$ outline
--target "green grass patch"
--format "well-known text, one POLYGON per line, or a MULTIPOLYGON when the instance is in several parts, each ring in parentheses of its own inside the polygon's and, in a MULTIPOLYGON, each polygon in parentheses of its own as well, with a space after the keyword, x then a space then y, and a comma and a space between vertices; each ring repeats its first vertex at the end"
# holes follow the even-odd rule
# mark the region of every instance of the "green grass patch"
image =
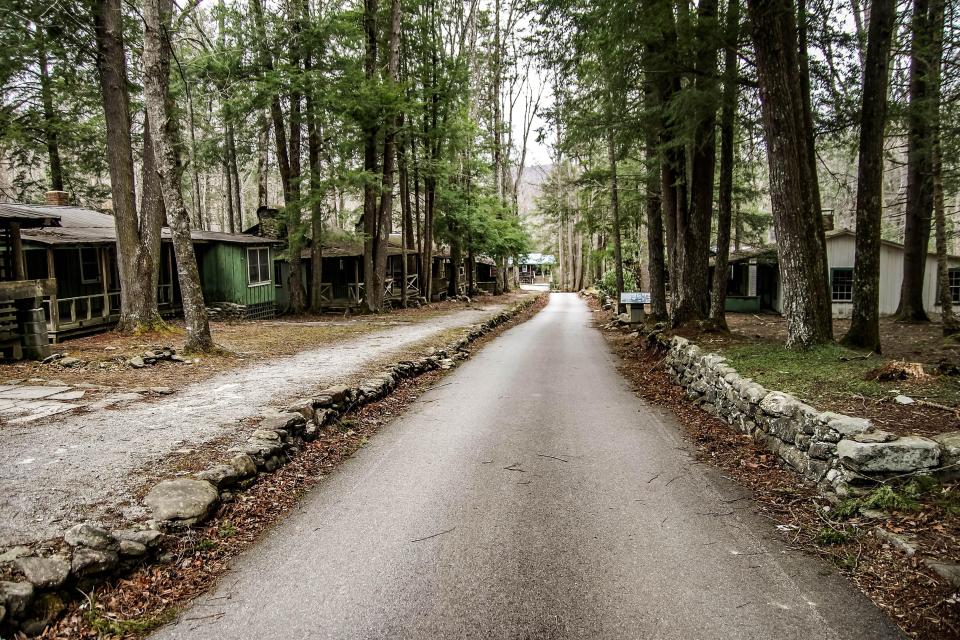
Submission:
POLYGON ((818 546, 829 546, 842 544, 849 540, 851 536, 844 531, 829 527, 822 527, 819 531, 814 541, 818 546))
POLYGON ((822 399, 835 399, 839 396, 860 395, 872 399, 890 398, 892 389, 910 395, 930 398, 950 405, 960 403, 960 385, 946 376, 920 381, 877 382, 864 379, 867 372, 880 366, 886 360, 876 355, 863 359, 864 353, 846 348, 837 344, 828 344, 804 351, 787 349, 780 343, 757 342, 748 344, 738 344, 719 350, 741 375, 753 379, 763 386, 787 392, 813 404, 822 399))
POLYGON ((130 635, 143 636, 163 626, 172 621, 176 613, 176 608, 171 607, 155 615, 149 615, 127 619, 117 619, 104 616, 96 606, 93 596, 89 597, 91 609, 84 613, 84 617, 99 637, 124 637, 130 635))

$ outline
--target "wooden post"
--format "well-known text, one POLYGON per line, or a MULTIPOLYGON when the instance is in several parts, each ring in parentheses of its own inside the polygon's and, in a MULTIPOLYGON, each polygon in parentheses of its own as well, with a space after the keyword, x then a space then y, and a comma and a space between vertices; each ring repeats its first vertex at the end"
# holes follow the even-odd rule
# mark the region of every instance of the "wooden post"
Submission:
POLYGON ((360 301, 360 290, 359 267, 359 260, 355 258, 354 263, 354 271, 356 298, 356 302, 359 307, 360 301))
POLYGON ((100 266, 102 285, 103 309, 101 317, 105 318, 109 318, 110 314, 109 285, 109 279, 110 273, 109 264, 108 249, 100 246, 98 253, 100 260, 100 266))
MULTIPOLYGON (((59 328, 59 315, 58 292, 58 286, 56 282, 56 277, 54 253, 53 248, 48 247, 46 251, 47 257, 47 278, 55 280, 53 291, 50 296, 49 302, 50 324, 51 330, 55 335, 59 328)), ((56 342, 56 335, 54 337, 56 342)))
POLYGON ((26 280, 22 241, 19 223, 11 222, 9 228, 12 244, 14 275, 15 280, 26 280))

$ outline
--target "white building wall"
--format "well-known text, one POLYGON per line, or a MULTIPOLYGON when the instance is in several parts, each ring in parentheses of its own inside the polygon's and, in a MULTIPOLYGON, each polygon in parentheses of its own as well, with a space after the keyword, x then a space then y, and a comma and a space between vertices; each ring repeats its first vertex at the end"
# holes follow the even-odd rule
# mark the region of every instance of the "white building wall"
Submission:
MULTIPOLYGON (((890 315, 896 312, 899 303, 903 273, 903 249, 886 244, 881 244, 880 253, 880 277, 879 308, 881 315, 890 315)), ((828 268, 853 268, 855 260, 855 236, 844 234, 828 238, 826 243, 828 268)), ((939 314, 939 306, 936 299, 937 287, 937 268, 936 257, 928 255, 925 268, 923 298, 925 310, 929 313, 939 314)), ((833 303, 833 316, 840 318, 849 318, 852 312, 852 303, 833 303)), ((950 267, 960 267, 960 259, 949 258, 950 267)))

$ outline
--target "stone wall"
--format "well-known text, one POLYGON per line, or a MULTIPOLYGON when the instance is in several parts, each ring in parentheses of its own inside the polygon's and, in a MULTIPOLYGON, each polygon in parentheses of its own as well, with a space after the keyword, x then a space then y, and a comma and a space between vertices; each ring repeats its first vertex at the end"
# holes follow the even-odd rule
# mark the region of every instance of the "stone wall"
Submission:
POLYGON ((230 450, 228 456, 200 473, 164 480, 153 486, 143 499, 153 518, 142 522, 128 522, 112 528, 91 522, 80 523, 65 531, 63 537, 32 546, 0 550, 0 639, 7 632, 37 635, 66 609, 65 600, 115 575, 123 574, 144 563, 155 562, 162 553, 164 536, 183 535, 215 513, 218 506, 293 459, 306 444, 322 435, 323 429, 334 428, 342 417, 359 408, 389 395, 403 379, 413 378, 430 371, 450 369, 469 356, 468 345, 531 307, 539 297, 528 299, 474 327, 464 338, 417 360, 398 362, 354 387, 340 386, 325 389, 293 403, 284 410, 265 414, 244 444, 230 450))
POLYGON ((912 436, 900 436, 875 428, 869 420, 830 412, 820 411, 788 394, 767 389, 748 378, 742 377, 721 355, 704 352, 685 338, 673 337, 668 344, 664 363, 671 378, 685 389, 688 396, 708 412, 724 420, 738 431, 753 438, 807 478, 840 495, 846 495, 862 486, 897 475, 918 472, 947 475, 954 473, 960 460, 960 432, 945 434, 934 439, 912 436))

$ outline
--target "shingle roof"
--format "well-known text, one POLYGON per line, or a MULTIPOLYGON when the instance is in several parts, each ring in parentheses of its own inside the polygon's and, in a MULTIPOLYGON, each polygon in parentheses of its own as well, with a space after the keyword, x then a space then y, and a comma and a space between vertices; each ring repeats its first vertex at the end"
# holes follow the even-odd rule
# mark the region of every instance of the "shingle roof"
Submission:
POLYGON ((0 219, 10 222, 18 223, 24 228, 33 228, 45 226, 55 226, 59 224, 60 216, 56 211, 57 207, 47 207, 28 205, 18 205, 14 204, 0 203, 0 219))
MULTIPOLYGON (((51 245, 83 245, 112 244, 116 242, 115 220, 112 215, 84 208, 55 206, 16 204, 0 205, 3 210, 13 212, 41 212, 45 214, 56 213, 61 226, 27 230, 22 233, 23 240, 36 244, 51 245)), ((261 237, 243 234, 231 234, 223 232, 194 230, 191 234, 194 242, 218 242, 238 244, 270 244, 275 242, 261 237)), ((169 228, 164 227, 161 232, 161 238, 168 241, 171 237, 169 228)))

